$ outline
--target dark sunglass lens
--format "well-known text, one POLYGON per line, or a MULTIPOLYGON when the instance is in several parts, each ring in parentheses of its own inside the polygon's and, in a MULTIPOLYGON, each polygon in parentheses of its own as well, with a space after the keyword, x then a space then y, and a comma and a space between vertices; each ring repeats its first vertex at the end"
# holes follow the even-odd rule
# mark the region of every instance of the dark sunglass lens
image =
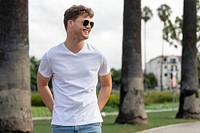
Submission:
POLYGON ((91 29, 92 27, 93 29, 94 23, 95 22, 90 22, 91 29))
POLYGON ((91 22, 88 20, 84 20, 83 22, 83 26, 87 26, 90 22, 90 26, 92 29, 94 25, 94 22, 91 22))
POLYGON ((83 22, 83 26, 87 26, 89 24, 89 20, 84 20, 83 22))

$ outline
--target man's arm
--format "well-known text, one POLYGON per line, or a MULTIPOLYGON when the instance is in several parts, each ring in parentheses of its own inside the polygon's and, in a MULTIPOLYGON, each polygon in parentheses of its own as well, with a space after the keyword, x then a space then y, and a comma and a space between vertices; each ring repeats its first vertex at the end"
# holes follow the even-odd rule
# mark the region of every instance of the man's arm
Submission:
POLYGON ((47 78, 43 77, 38 71, 37 78, 37 85, 38 91, 42 100, 52 114, 53 108, 53 106, 54 102, 53 97, 48 85, 50 78, 47 78))
POLYGON ((99 80, 100 80, 101 87, 98 97, 98 105, 101 112, 103 108, 107 102, 109 98, 110 94, 112 90, 112 82, 111 73, 108 74, 104 76, 99 76, 99 80))

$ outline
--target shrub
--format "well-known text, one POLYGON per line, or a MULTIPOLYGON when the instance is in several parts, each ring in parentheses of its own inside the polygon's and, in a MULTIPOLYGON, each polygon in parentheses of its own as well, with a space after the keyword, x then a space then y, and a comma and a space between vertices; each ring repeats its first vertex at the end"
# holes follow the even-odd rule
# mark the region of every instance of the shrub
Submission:
MULTIPOLYGON (((145 105, 148 105, 158 103, 167 103, 172 102, 173 98, 175 98, 177 102, 179 98, 179 94, 176 93, 171 91, 145 91, 144 95, 144 99, 145 105)), ((119 92, 112 92, 106 105, 108 108, 108 106, 113 107, 119 107, 119 103, 120 97, 119 99, 120 95, 119 92)))
POLYGON ((110 96, 106 105, 107 106, 108 106, 117 107, 115 106, 119 107, 119 92, 113 92, 110 96))
POLYGON ((45 106, 45 105, 37 92, 32 92, 31 99, 31 105, 34 106, 45 106))
POLYGON ((153 103, 165 103, 172 102, 174 96, 176 100, 177 98, 178 100, 179 95, 177 94, 174 93, 176 92, 166 91, 147 91, 146 93, 145 91, 144 102, 145 100, 145 105, 149 105, 153 103))
MULTIPOLYGON (((178 101, 179 94, 169 91, 145 91, 144 95, 144 99, 145 105, 149 105, 155 103, 167 103, 172 102, 173 98, 176 97, 174 98, 178 101)), ((120 95, 118 91, 114 91, 110 96, 108 101, 106 105, 108 107, 119 107, 120 96, 118 95, 120 95)), ((32 106, 45 106, 38 93, 37 92, 33 92, 31 98, 31 102, 32 106)))

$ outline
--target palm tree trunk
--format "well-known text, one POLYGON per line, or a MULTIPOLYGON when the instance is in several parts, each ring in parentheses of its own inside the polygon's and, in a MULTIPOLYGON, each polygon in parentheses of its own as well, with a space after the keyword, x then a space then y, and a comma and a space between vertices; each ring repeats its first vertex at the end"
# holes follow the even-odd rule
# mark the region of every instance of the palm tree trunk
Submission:
POLYGON ((119 114, 116 120, 116 123, 142 124, 147 122, 147 117, 146 113, 144 109, 144 101, 143 96, 144 98, 143 77, 141 63, 141 0, 124 0, 124 17, 123 28, 124 26, 123 33, 124 33, 123 38, 123 45, 122 66, 122 77, 120 95, 120 105, 119 114))
POLYGON ((28 0, 0 0, 0 60, 0 118, 0 133, 10 133, 14 132, 27 133, 33 132, 33 126, 31 114, 30 89, 30 69, 28 52, 29 52, 28 27, 28 0))
POLYGON ((182 64, 182 73, 180 101, 179 110, 176 117, 179 118, 189 118, 200 119, 200 103, 198 93, 198 81, 197 58, 197 54, 196 41, 197 43, 196 30, 197 22, 196 15, 196 0, 184 0, 184 7, 183 28, 183 37, 182 64))

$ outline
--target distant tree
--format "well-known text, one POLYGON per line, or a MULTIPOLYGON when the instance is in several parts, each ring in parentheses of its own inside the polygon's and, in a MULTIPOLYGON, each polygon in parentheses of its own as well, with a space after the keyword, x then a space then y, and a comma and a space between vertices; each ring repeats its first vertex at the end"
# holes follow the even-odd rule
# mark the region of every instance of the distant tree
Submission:
MULTIPOLYGON (((173 20, 168 19, 166 23, 166 25, 163 30, 163 39, 176 47, 178 47, 178 45, 176 44, 182 45, 182 36, 183 30, 182 32, 183 24, 183 17, 181 16, 177 16, 174 22, 171 21, 173 20)), ((199 47, 200 39, 200 4, 199 0, 196 0, 197 16, 197 28, 196 32, 197 36, 197 44, 199 47)))
MULTIPOLYGON (((182 39, 183 31, 182 33, 183 23, 183 17, 177 16, 174 22, 171 21, 173 20, 168 20, 168 22, 167 22, 165 27, 163 31, 164 36, 163 36, 165 41, 169 42, 171 46, 172 45, 176 47, 178 47, 178 45, 182 46, 182 39)), ((197 16, 197 27, 196 31, 197 39, 197 46, 199 50, 200 44, 200 4, 199 0, 196 0, 197 16)), ((200 54, 198 51, 198 76, 199 74, 198 78, 200 84, 200 54)))
POLYGON ((28 0, 0 0, 0 133, 29 133, 33 132, 33 126, 31 114, 30 75, 30 69, 28 53, 29 51, 28 28, 28 0))
MULTIPOLYGON (((166 4, 162 4, 157 10, 158 11, 158 15, 160 19, 164 24, 163 28, 163 30, 166 25, 167 20, 169 20, 169 18, 172 12, 170 7, 166 4)), ((161 65, 161 71, 160 80, 161 90, 163 90, 163 80, 162 77, 163 79, 162 73, 163 75, 163 60, 162 58, 161 65)), ((161 55, 162 53, 162 57, 163 59, 164 49, 164 39, 162 39, 162 51, 161 55)))
POLYGON ((198 92, 198 81, 197 60, 197 50, 196 46, 197 40, 196 32, 197 28, 197 20, 196 13, 197 15, 196 8, 196 0, 184 0, 183 22, 183 35, 182 48, 183 46, 182 55, 182 65, 181 71, 182 69, 181 75, 182 73, 181 80, 181 86, 180 91, 181 89, 180 98, 179 102, 180 101, 178 113, 177 112, 176 118, 187 118, 200 119, 200 102, 198 92))
MULTIPOLYGON (((152 11, 149 7, 145 6, 144 8, 143 6, 142 15, 142 20, 144 20, 144 45, 143 43, 144 49, 144 53, 143 51, 144 55, 143 53, 144 59, 144 76, 146 76, 146 23, 151 19, 153 15, 152 11)), ((145 89, 147 87, 146 84, 145 80, 144 79, 144 83, 145 89)))
POLYGON ((121 83, 121 69, 115 70, 117 69, 112 68, 111 71, 112 75, 113 87, 114 88, 116 89, 119 88, 119 87, 121 83))
MULTIPOLYGON (((37 84, 36 79, 38 71, 40 60, 37 60, 35 56, 31 56, 33 57, 30 57, 30 77, 31 81, 30 79, 31 86, 31 90, 33 91, 37 91, 37 84)), ((53 82, 49 82, 49 87, 51 90, 52 92, 52 83, 53 82)), ((51 81, 51 79, 49 80, 51 81)))
POLYGON ((142 13, 142 21, 143 19, 146 24, 150 19, 151 19, 153 15, 152 11, 149 7, 145 6, 144 8, 143 6, 142 13))
POLYGON ((166 4, 162 4, 157 10, 158 11, 158 15, 161 20, 164 24, 165 25, 171 14, 172 13, 171 8, 171 7, 166 4))
POLYGON ((146 75, 144 81, 145 79, 145 82, 148 88, 153 88, 157 86, 157 80, 156 76, 152 73, 150 73, 146 75))
POLYGON ((178 17, 176 17, 175 22, 175 23, 174 25, 170 19, 169 19, 166 24, 163 30, 163 39, 168 42, 169 42, 170 45, 174 45, 175 49, 176 48, 179 46, 176 44, 181 44, 182 42, 182 27, 183 23, 182 22, 182 18, 178 17))
POLYGON ((30 57, 30 63, 31 77, 31 89, 32 91, 36 91, 37 89, 37 85, 36 80, 39 64, 39 60, 37 60, 35 56, 31 56, 33 57, 30 57))
POLYGON ((141 0, 124 0, 124 6, 123 27, 123 38, 122 71, 122 77, 120 93, 120 100, 119 115, 117 116, 116 123, 123 124, 123 123, 136 124, 146 123, 147 121, 147 117, 146 113, 144 109, 144 97, 143 76, 141 64, 141 0))

